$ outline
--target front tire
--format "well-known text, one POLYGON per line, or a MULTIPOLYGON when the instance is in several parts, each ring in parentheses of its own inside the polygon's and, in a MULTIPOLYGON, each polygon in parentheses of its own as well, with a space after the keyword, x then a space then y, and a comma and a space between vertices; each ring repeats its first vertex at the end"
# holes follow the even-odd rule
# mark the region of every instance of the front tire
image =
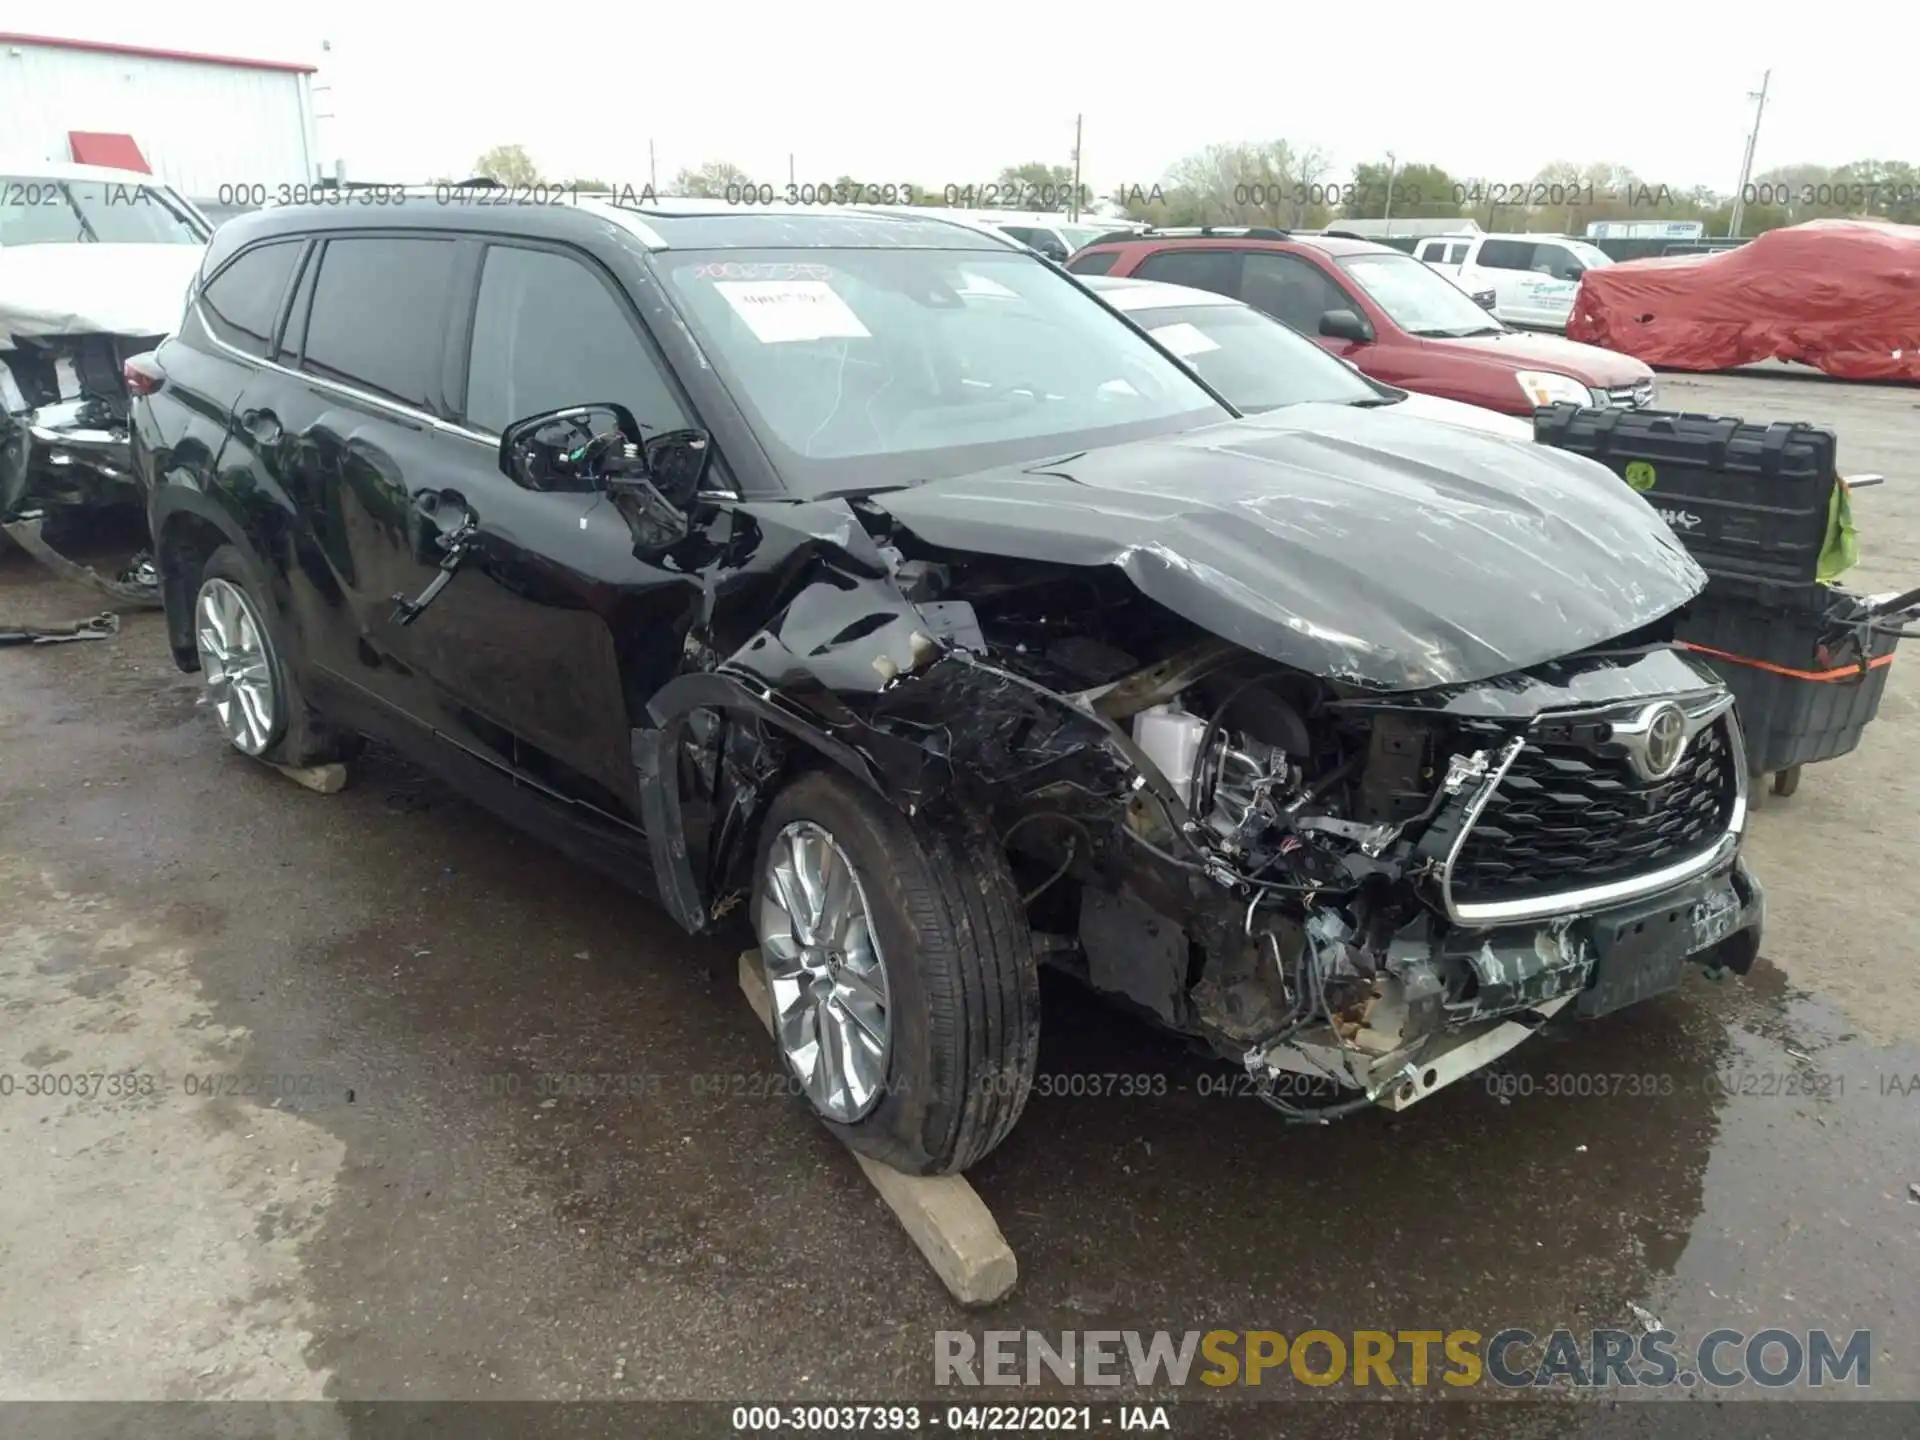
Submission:
POLYGON ((847 776, 809 771, 778 795, 763 821, 752 906, 783 1061, 819 1117, 855 1151, 910 1174, 963 1171, 994 1149, 1013 1128, 1031 1089, 1040 1033, 1038 981, 1030 928, 1003 853, 982 826, 965 816, 910 820, 847 776))

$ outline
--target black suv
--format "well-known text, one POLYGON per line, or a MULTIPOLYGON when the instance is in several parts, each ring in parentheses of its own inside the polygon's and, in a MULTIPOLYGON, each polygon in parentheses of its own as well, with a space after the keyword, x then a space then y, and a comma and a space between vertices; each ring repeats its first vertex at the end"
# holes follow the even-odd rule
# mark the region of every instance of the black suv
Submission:
POLYGON ((997 1145, 1024 1105, 1035 1061, 1041 955, 1246 1066, 1291 1119, 1410 1104, 1495 1057, 1564 1006, 1596 1014, 1677 984, 1689 959, 1745 967, 1758 947, 1761 893, 1739 861, 1747 776, 1727 691, 1666 641, 1703 577, 1650 506, 1588 459, 1361 407, 1309 403, 1243 419, 1162 346, 1064 273, 1009 242, 930 215, 435 203, 383 208, 287 208, 234 218, 216 234, 177 335, 140 361, 134 435, 177 663, 204 675, 211 708, 237 749, 284 764, 324 760, 359 733, 384 737, 589 863, 654 893, 693 932, 745 902, 767 970, 782 1055, 820 1115, 863 1152, 910 1171, 959 1169, 997 1145))

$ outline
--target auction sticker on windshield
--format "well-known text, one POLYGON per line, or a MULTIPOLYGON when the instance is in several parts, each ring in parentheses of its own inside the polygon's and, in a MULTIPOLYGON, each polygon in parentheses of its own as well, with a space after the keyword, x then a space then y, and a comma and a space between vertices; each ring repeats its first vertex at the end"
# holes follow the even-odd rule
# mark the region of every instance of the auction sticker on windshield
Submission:
POLYGON ((1155 328, 1151 332, 1155 339, 1174 354, 1183 358, 1220 349, 1220 345, 1191 323, 1181 322, 1155 328))
POLYGON ((770 344, 837 338, 870 338, 870 332, 836 291, 826 281, 718 281, 715 287, 761 342, 770 344))

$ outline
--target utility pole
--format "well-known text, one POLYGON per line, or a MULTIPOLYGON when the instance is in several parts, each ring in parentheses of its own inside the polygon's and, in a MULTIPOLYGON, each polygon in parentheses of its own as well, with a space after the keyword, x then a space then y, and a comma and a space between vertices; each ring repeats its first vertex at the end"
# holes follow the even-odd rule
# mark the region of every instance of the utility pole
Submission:
POLYGON ((789 154, 789 183, 790 187, 795 186, 796 180, 795 159, 794 155, 791 151, 789 154))
POLYGON ((1383 225, 1390 223, 1394 180, 1397 163, 1396 157, 1393 152, 1386 152, 1389 163, 1389 171, 1387 181, 1387 187, 1383 218, 1383 225))
POLYGON ((1076 115, 1075 138, 1073 150, 1073 173, 1072 192, 1069 202, 1068 218, 1070 223, 1078 221, 1079 217, 1081 178, 1081 155, 1083 115, 1076 115))
POLYGON ((1743 216, 1745 191, 1750 181, 1756 145, 1770 81, 1770 69, 1763 73, 1763 83, 1759 92, 1748 92, 1748 98, 1757 102, 1753 125, 1748 137, 1737 189, 1734 199, 1728 238, 1739 238, 1743 216))
POLYGON ((649 189, 656 195, 658 194, 657 181, 657 174, 654 142, 650 137, 649 142, 649 189))

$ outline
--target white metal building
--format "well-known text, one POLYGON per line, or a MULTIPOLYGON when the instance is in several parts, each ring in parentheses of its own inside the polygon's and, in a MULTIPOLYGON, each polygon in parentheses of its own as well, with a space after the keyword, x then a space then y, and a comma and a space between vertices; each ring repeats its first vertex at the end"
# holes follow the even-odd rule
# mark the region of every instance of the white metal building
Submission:
POLYGON ((189 196, 213 200, 227 187, 309 183, 318 177, 318 161, 312 79, 315 66, 292 62, 245 59, 0 32, 0 150, 11 158, 102 164, 147 171, 189 196))

